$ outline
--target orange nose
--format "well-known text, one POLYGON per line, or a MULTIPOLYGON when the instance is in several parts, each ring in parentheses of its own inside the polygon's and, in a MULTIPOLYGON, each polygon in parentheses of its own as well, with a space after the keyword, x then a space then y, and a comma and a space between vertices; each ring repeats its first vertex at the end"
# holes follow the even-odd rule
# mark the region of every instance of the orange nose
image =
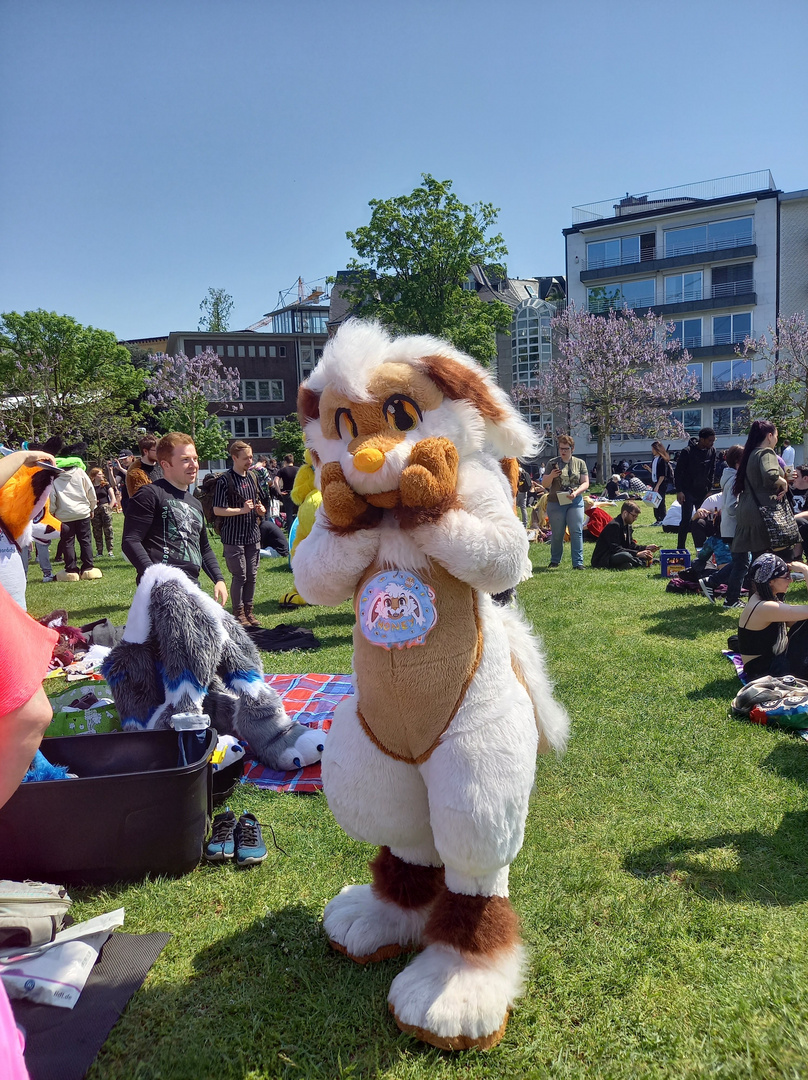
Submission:
POLYGON ((378 471, 384 463, 385 459, 385 455, 378 449, 371 447, 366 447, 354 454, 353 461, 356 468, 360 471, 366 473, 372 473, 378 471))

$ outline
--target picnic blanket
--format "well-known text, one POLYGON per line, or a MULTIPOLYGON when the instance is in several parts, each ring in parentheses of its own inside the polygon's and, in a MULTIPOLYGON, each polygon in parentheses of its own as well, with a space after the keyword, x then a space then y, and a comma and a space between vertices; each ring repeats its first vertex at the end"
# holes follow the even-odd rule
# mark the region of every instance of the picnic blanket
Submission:
MULTIPOLYGON (((294 674, 290 675, 265 675, 265 681, 279 693, 290 718, 308 726, 325 731, 329 729, 335 708, 343 698, 354 692, 350 675, 294 674)), ((283 792, 312 793, 322 789, 321 767, 319 762, 292 772, 281 772, 270 769, 254 759, 247 758, 242 782, 254 784, 258 787, 283 792)))

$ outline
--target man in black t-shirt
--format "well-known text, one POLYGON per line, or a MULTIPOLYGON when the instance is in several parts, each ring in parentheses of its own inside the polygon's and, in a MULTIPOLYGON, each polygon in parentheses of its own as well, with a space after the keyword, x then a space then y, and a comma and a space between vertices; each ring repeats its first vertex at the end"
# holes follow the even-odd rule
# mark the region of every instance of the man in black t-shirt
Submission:
POLYGON ((280 499, 282 510, 285 515, 287 531, 291 530, 298 508, 291 498, 291 492, 298 470, 294 463, 294 457, 291 453, 284 456, 284 463, 278 472, 276 479, 276 484, 280 499))
POLYGON ((241 439, 230 444, 229 452, 234 465, 218 478, 214 494, 213 512, 220 520, 220 532, 226 564, 232 575, 231 588, 231 603, 234 616, 245 627, 257 627, 261 625, 254 615, 253 606, 260 552, 260 520, 266 513, 266 508, 262 501, 257 481, 251 470, 253 459, 252 447, 241 439))
POLYGON ((189 435, 175 432, 162 437, 156 448, 156 456, 162 470, 162 477, 153 483, 144 485, 130 499, 124 526, 122 550, 137 571, 138 582, 149 565, 160 563, 177 567, 196 583, 201 568, 214 583, 214 596, 222 606, 227 600, 227 591, 219 564, 209 542, 201 503, 187 490, 196 478, 198 467, 197 452, 189 435))

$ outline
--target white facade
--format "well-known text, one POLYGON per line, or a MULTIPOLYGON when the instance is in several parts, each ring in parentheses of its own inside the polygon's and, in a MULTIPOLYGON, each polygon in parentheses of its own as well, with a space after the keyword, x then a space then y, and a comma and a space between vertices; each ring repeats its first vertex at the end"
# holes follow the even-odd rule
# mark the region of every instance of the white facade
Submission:
MULTIPOLYGON (((565 231, 568 300, 580 310, 604 311, 625 306, 644 314, 649 308, 675 325, 674 332, 691 354, 692 369, 701 378, 701 399, 686 405, 678 416, 692 435, 702 427, 713 427, 717 432, 716 445, 720 450, 745 439, 749 421, 744 397, 732 384, 753 372, 734 352, 747 336, 760 336, 778 315, 778 239, 779 195, 768 172, 620 200, 588 208, 576 208, 582 220, 565 231), (710 199, 710 191, 722 193, 710 199)), ((643 460, 649 458, 652 433, 644 438, 611 438, 612 456, 643 460)), ((593 460, 598 447, 588 429, 576 431, 576 452, 593 460)), ((684 440, 670 444, 673 451, 685 446, 684 440)))

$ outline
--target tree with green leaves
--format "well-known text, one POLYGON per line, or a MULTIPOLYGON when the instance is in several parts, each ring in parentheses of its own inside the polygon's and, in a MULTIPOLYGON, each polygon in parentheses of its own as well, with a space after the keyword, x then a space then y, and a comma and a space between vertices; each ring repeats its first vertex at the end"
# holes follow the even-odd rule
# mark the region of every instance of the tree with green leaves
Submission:
POLYGON ((196 447, 200 460, 206 461, 226 456, 228 437, 218 417, 212 413, 210 406, 214 405, 218 412, 236 411, 240 388, 240 377, 237 368, 227 368, 215 352, 206 349, 202 354, 189 357, 181 353, 175 355, 157 354, 152 357, 152 373, 147 381, 148 403, 158 412, 160 428, 165 431, 181 431, 190 435, 196 447))
POLYGON ((121 437, 121 426, 129 430, 140 420, 137 403, 144 389, 144 374, 134 366, 128 349, 119 345, 113 333, 82 325, 69 316, 38 310, 21 313, 11 312, 0 315, 0 419, 6 440, 42 441, 55 434, 70 440, 83 438, 99 458, 107 456, 121 437))
POLYGON ((768 419, 777 425, 780 436, 795 445, 804 444, 804 461, 808 462, 808 323, 805 312, 778 316, 776 327, 768 326, 768 337, 764 333, 759 339, 747 338, 736 352, 745 359, 765 362, 765 371, 749 380, 748 387, 752 392, 751 412, 753 416, 768 419))
POLYGON ((200 311, 203 313, 198 325, 198 329, 213 332, 223 332, 228 330, 230 317, 233 307, 233 297, 222 288, 215 288, 209 287, 207 294, 200 305, 200 311))
POLYGON ((503 257, 508 253, 501 234, 489 235, 499 211, 489 203, 463 204, 452 191, 452 181, 438 181, 428 174, 422 174, 422 185, 408 195, 370 202, 370 223, 346 234, 359 257, 348 264, 352 279, 344 292, 355 313, 378 320, 394 332, 431 334, 449 339, 457 347, 487 365, 496 356, 496 331, 508 331, 513 317, 510 308, 500 301, 487 303, 465 287, 472 264, 486 265, 504 276, 503 257))
POLYGON ((303 461, 305 446, 303 434, 297 414, 293 413, 275 424, 273 435, 276 456, 280 458, 287 454, 292 454, 296 464, 300 465, 303 461))

